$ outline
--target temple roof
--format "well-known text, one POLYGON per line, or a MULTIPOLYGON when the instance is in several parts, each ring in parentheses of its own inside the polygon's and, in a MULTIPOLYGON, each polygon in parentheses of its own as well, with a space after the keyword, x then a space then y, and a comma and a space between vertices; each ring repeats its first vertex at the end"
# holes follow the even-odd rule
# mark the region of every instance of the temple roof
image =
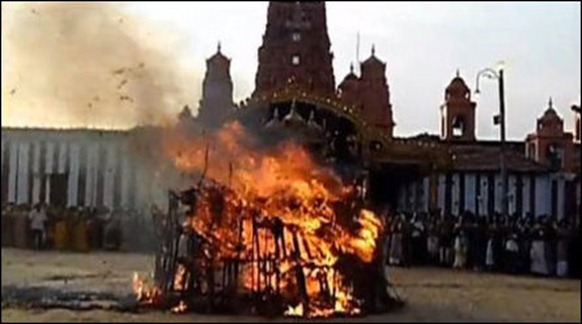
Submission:
POLYGON ((365 60, 365 61, 361 63, 362 67, 383 67, 384 65, 385 64, 376 57, 377 56, 372 55, 372 56, 365 60))
MULTIPOLYGON (((501 145, 500 141, 494 140, 482 140, 468 143, 466 142, 447 142, 440 139, 438 135, 431 135, 426 133, 411 137, 417 140, 447 144, 452 155, 453 159, 452 168, 458 171, 495 172, 501 169, 501 145)), ((506 141, 508 167, 511 171, 518 172, 544 172, 549 170, 547 166, 530 159, 525 156, 525 142, 521 141, 506 141)))
POLYGON ((543 125, 557 124, 561 124, 562 120, 557 113, 553 106, 553 103, 551 97, 548 104, 548 108, 545 111, 543 115, 538 120, 539 122, 545 124, 543 125))
POLYGON ((371 56, 360 64, 362 68, 366 67, 366 68, 370 67, 374 67, 383 68, 385 65, 385 63, 379 60, 375 55, 375 48, 376 47, 372 46, 371 56))
POLYGON ((353 64, 351 64, 350 67, 350 73, 346 75, 342 81, 339 85, 340 89, 341 88, 344 86, 353 82, 357 82, 359 80, 358 76, 354 73, 353 68, 353 64))
MULTIPOLYGON (((453 166, 454 170, 463 171, 496 171, 501 169, 501 149, 500 145, 495 146, 489 145, 481 145, 477 142, 473 144, 455 144, 450 146, 450 150, 453 157, 453 166)), ((548 170, 548 167, 533 160, 527 158, 524 153, 508 148, 506 152, 506 159, 508 170, 516 172, 543 172, 548 170)))
POLYGON ((459 71, 457 70, 456 76, 455 76, 447 87, 445 91, 446 94, 454 97, 458 97, 465 98, 466 94, 470 93, 470 90, 463 79, 459 76, 459 71))
POLYGON ((230 63, 230 59, 223 55, 221 51, 221 45, 219 41, 217 48, 217 52, 214 55, 207 59, 208 64, 209 63, 216 64, 228 64, 230 63))
POLYGON ((344 81, 349 80, 357 80, 358 78, 354 72, 354 69, 353 64, 350 64, 350 71, 348 75, 346 75, 345 79, 344 77, 344 81))

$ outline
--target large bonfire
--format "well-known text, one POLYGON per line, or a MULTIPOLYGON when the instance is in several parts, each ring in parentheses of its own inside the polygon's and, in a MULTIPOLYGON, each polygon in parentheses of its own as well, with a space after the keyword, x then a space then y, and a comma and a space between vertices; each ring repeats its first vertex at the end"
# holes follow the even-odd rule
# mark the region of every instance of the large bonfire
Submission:
MULTIPOLYGON (((379 280, 378 249, 384 226, 383 221, 373 212, 364 208, 358 189, 351 184, 344 184, 341 178, 330 169, 322 166, 299 144, 287 141, 266 147, 248 134, 240 124, 232 123, 214 133, 199 137, 174 136, 167 141, 164 152, 182 172, 203 174, 204 180, 197 183, 192 191, 196 197, 186 202, 185 217, 181 219, 182 235, 196 235, 200 243, 178 262, 171 280, 174 291, 183 292, 171 305, 174 311, 182 312, 192 307, 192 296, 185 293, 194 291, 198 294, 207 295, 218 291, 259 296, 263 299, 277 300, 285 316, 322 317, 341 314, 354 315, 361 313, 368 295, 385 282, 379 280), (236 270, 231 269, 232 260, 236 260, 236 270)), ((163 288, 156 286, 147 286, 137 274, 134 279, 134 288, 141 303, 157 304, 163 299, 163 288)))

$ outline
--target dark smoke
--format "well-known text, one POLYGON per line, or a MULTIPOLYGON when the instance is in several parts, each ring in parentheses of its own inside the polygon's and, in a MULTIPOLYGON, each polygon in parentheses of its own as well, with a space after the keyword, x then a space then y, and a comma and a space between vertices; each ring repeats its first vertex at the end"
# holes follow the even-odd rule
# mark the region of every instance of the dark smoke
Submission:
POLYGON ((181 107, 195 102, 200 88, 200 73, 184 66, 192 65, 181 50, 187 40, 178 40, 175 32, 163 27, 149 24, 127 13, 122 4, 92 3, 44 3, 10 4, 2 3, 2 112, 3 126, 25 126, 126 128, 138 124, 173 123, 181 107))

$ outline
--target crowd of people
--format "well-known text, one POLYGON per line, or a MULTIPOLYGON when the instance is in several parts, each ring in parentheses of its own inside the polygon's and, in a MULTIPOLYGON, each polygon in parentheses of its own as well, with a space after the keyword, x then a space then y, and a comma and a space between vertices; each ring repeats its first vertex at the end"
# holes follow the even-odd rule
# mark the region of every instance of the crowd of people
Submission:
POLYGON ((580 244, 579 225, 564 218, 558 220, 553 217, 512 217, 506 218, 499 215, 488 217, 479 217, 468 212, 458 216, 443 217, 436 213, 432 215, 425 213, 410 214, 398 213, 393 216, 386 216, 388 228, 385 250, 387 254, 387 262, 391 265, 405 267, 419 265, 437 266, 515 274, 530 274, 548 277, 580 277, 580 262, 579 258, 580 244))
POLYGON ((81 208, 73 207, 67 208, 40 203, 33 205, 23 204, 19 205, 9 204, 4 205, 2 209, 2 246, 24 248, 31 248, 39 250, 53 249, 81 251, 98 250, 119 250, 122 240, 121 211, 112 211, 106 208, 81 208))
MULTIPOLYGON (((385 214, 387 237, 384 248, 388 264, 395 266, 437 266, 515 274, 532 274, 540 276, 573 277, 580 278, 580 241, 579 224, 566 217, 558 220, 554 217, 504 217, 498 214, 487 217, 476 216, 469 212, 456 216, 442 216, 438 213, 390 213, 385 214)), ((149 226, 136 225, 127 221, 141 219, 135 212, 103 208, 61 207, 43 204, 29 205, 5 204, 2 209, 2 246, 24 248, 84 251, 95 250, 119 250, 123 242, 122 238, 143 238, 134 244, 145 248, 149 235, 142 229, 149 226), (142 235, 124 235, 132 229, 142 235)))

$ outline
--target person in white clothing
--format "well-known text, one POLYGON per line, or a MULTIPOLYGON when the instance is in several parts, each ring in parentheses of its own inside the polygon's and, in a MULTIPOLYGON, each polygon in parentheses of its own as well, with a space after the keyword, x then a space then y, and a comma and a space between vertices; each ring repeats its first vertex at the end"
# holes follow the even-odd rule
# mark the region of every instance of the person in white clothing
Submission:
POLYGON ((506 258, 505 265, 506 269, 505 270, 506 272, 514 274, 518 272, 518 267, 519 249, 518 238, 516 233, 512 233, 507 240, 505 244, 505 250, 506 258))
POLYGON ((32 234, 33 238, 34 248, 40 250, 43 245, 43 239, 45 235, 45 223, 48 219, 45 210, 38 203, 30 212, 28 216, 30 221, 30 227, 32 234))
POLYGON ((464 231, 461 230, 455 239, 454 246, 455 257, 454 260, 453 268, 459 269, 463 269, 466 265, 466 252, 467 248, 466 239, 464 231))
POLYGON ((565 217, 559 223, 558 232, 557 255, 557 259, 556 272, 557 276, 562 278, 567 276, 569 271, 568 266, 568 242, 570 238, 569 226, 568 221, 565 217))
POLYGON ((549 272, 545 256, 546 250, 545 252, 546 247, 544 239, 545 239, 545 233, 544 229, 538 219, 534 228, 532 243, 530 251, 531 263, 530 271, 536 275, 547 276, 549 272))

